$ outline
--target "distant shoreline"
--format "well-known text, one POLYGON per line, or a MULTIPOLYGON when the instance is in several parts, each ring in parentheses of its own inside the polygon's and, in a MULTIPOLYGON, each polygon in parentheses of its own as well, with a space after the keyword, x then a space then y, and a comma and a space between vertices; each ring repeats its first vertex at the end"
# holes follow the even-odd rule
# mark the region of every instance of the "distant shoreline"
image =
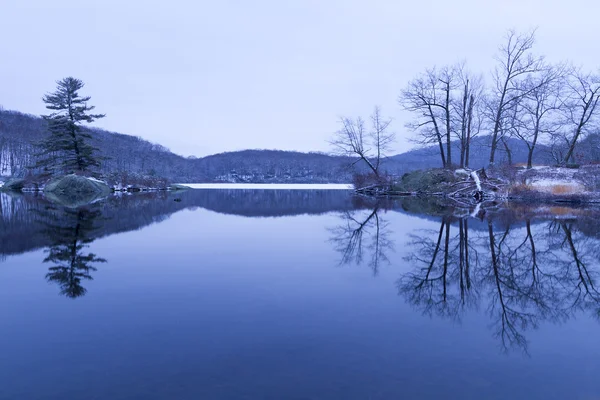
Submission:
POLYGON ((309 184, 311 183, 304 184, 300 183, 296 184, 282 183, 190 183, 178 183, 177 185, 185 186, 194 189, 225 189, 223 190, 238 189, 265 190, 354 190, 353 184, 309 184))

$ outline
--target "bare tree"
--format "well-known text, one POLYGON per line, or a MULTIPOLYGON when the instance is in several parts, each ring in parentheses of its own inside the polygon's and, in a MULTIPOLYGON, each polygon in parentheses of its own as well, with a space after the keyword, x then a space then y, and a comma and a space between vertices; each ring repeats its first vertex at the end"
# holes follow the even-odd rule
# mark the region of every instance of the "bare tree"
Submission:
MULTIPOLYGON (((391 145, 395 140, 395 133, 389 131, 389 126, 391 123, 391 119, 387 119, 381 115, 381 107, 376 106, 371 116, 372 128, 370 135, 371 141, 374 148, 375 155, 374 156, 376 171, 379 171, 382 159, 386 156, 387 151, 389 151, 391 145)), ((377 176, 378 172, 376 172, 377 176)))
POLYGON ((527 168, 532 168, 534 151, 539 139, 542 139, 544 135, 553 136, 559 131, 561 124, 559 116, 563 103, 561 96, 567 69, 564 64, 547 68, 538 74, 529 77, 524 83, 526 95, 514 105, 512 124, 514 136, 523 141, 528 149, 527 168))
POLYGON ((444 114, 443 116, 445 125, 447 160, 447 167, 452 167, 451 137, 452 127, 451 119, 452 97, 451 91, 456 88, 457 74, 457 67, 446 67, 441 68, 440 73, 439 80, 441 83, 441 89, 444 95, 442 109, 444 114))
POLYGON ((443 167, 450 167, 452 163, 451 145, 452 127, 452 121, 451 117, 453 97, 451 92, 457 87, 458 81, 457 67, 452 66, 439 69, 434 68, 428 70, 422 75, 410 81, 406 89, 401 92, 399 102, 404 109, 413 113, 415 117, 413 121, 407 124, 408 128, 417 132, 419 138, 414 141, 422 145, 437 143, 439 147, 440 155, 443 167))
POLYGON ((539 72, 544 68, 543 58, 534 56, 530 51, 535 41, 535 31, 524 34, 518 34, 511 29, 506 35, 506 44, 500 47, 496 60, 498 63, 493 73, 493 86, 488 101, 492 112, 490 116, 493 127, 489 163, 493 164, 498 143, 503 130, 503 122, 511 107, 522 97, 528 94, 528 90, 523 90, 522 81, 532 74, 539 72))
POLYGON ((469 167, 470 146, 471 139, 479 134, 482 125, 482 121, 479 104, 482 97, 483 85, 481 76, 474 75, 468 71, 462 65, 457 69, 460 85, 459 99, 454 102, 454 118, 456 127, 455 132, 458 138, 460 146, 459 150, 460 156, 460 167, 469 167))
POLYGON ((371 129, 367 130, 364 120, 360 117, 354 118, 342 117, 340 121, 342 128, 335 133, 334 138, 330 142, 334 147, 337 154, 355 158, 354 165, 362 161, 378 179, 381 177, 381 162, 385 157, 395 139, 395 134, 389 130, 391 119, 387 119, 382 116, 380 107, 376 106, 370 118, 371 122, 371 129))
POLYGON ((589 131, 589 127, 595 124, 598 111, 598 105, 600 98, 600 75, 582 72, 579 68, 570 74, 567 81, 567 87, 568 93, 564 109, 568 130, 563 137, 563 141, 567 143, 568 149, 562 161, 565 164, 572 160, 577 142, 583 135, 589 131))

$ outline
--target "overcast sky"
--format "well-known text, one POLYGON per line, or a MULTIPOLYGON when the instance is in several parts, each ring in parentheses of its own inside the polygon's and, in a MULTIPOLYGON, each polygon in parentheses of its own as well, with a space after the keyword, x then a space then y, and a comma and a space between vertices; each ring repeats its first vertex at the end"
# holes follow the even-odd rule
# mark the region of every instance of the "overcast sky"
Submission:
POLYGON ((554 60, 567 59, 595 70, 600 64, 600 38, 597 30, 600 0, 453 0, 419 1, 385 0, 259 0, 247 1, 51 0, 0 0, 0 106, 37 115, 45 112, 41 96, 55 88, 55 81, 71 74, 87 83, 81 94, 93 96, 91 103, 108 116, 95 124, 106 129, 137 136, 165 145, 178 154, 200 156, 218 152, 252 148, 328 151, 327 141, 341 116, 368 115, 376 104, 382 105, 384 113, 394 118, 394 130, 400 134, 397 151, 407 150, 406 118, 397 103, 398 94, 408 81, 426 68, 465 60, 471 69, 487 75, 493 66, 493 56, 507 29, 525 30, 538 27, 536 50, 554 60))

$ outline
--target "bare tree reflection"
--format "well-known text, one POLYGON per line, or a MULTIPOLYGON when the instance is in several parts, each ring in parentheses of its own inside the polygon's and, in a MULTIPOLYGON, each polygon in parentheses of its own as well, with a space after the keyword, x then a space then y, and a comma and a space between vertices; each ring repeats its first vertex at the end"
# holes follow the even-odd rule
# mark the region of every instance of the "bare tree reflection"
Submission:
POLYGON ((475 306, 478 293, 473 290, 471 272, 471 266, 478 263, 478 253, 469 242, 467 221, 460 221, 458 237, 452 237, 452 225, 449 218, 445 217, 441 221, 439 230, 435 232, 424 230, 412 234, 408 247, 415 249, 404 260, 416 266, 415 270, 404 275, 397 283, 398 291, 405 296, 410 303, 425 314, 449 317, 456 320, 460 320, 462 308, 475 306))
POLYGON ((539 322, 538 315, 535 311, 528 311, 527 303, 528 299, 520 289, 511 264, 511 252, 509 239, 510 225, 506 228, 499 238, 496 238, 492 221, 488 221, 488 230, 491 268, 487 269, 485 278, 488 283, 489 293, 489 303, 488 310, 492 319, 495 330, 494 335, 500 339, 502 349, 506 351, 514 347, 521 347, 526 353, 528 343, 522 332, 530 327, 537 327, 539 322))
POLYGON ((340 265, 353 264, 359 265, 364 263, 365 252, 368 256, 367 264, 372 270, 374 275, 377 275, 380 265, 384 263, 389 263, 388 252, 393 250, 393 242, 389 239, 390 231, 388 222, 380 216, 382 207, 377 203, 373 209, 366 212, 362 210, 358 211, 347 211, 341 214, 342 223, 330 230, 332 234, 332 238, 330 240, 334 245, 335 250, 341 254, 340 265))
POLYGON ((411 264, 412 270, 400 277, 397 283, 398 291, 411 304, 425 314, 439 316, 459 321, 466 309, 479 307, 482 301, 486 302, 485 308, 492 321, 494 336, 498 338, 502 351, 519 348, 527 354, 528 346, 526 331, 540 327, 542 322, 562 323, 581 311, 589 311, 600 317, 600 293, 597 287, 600 252, 597 248, 597 239, 578 232, 575 225, 566 221, 541 222, 534 225, 529 218, 523 223, 502 221, 502 227, 496 225, 493 219, 487 220, 486 228, 470 229, 468 218, 451 221, 451 217, 441 217, 439 230, 420 231, 412 235, 407 247, 412 250, 406 258, 411 264))
MULTIPOLYGON (((563 302, 569 307, 569 311, 592 309, 596 316, 600 315, 600 294, 597 288, 597 283, 599 275, 597 268, 600 258, 597 240, 585 236, 576 230, 573 224, 561 220, 557 225, 559 230, 563 233, 563 240, 558 247, 562 251, 553 253, 555 263, 560 266, 562 274, 560 281, 569 283, 562 292, 563 302)), ((554 238, 560 238, 557 234, 554 238)))

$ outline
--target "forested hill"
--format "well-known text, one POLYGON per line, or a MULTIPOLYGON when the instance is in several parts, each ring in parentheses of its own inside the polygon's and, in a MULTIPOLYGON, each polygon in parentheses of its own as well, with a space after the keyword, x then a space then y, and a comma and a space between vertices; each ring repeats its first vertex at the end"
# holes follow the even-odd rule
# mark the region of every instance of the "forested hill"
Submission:
MULTIPOLYGON (((344 157, 335 157, 320 153, 306 153, 272 150, 250 150, 212 155, 204 158, 184 157, 177 155, 160 145, 151 143, 138 137, 93 128, 89 130, 93 137, 93 145, 98 148, 103 159, 101 169, 102 174, 125 171, 132 174, 161 176, 179 182, 251 181, 258 182, 349 182, 351 175, 349 168, 350 160, 344 157)), ((17 112, 0 109, 0 176, 23 175, 28 167, 35 164, 35 154, 39 151, 34 144, 40 142, 47 134, 46 122, 42 118, 17 112)))
MULTIPOLYGON (((294 183, 313 182, 347 183, 351 181, 352 170, 348 167, 352 159, 320 153, 307 153, 273 150, 247 150, 217 154, 201 158, 185 157, 174 154, 164 147, 133 136, 110 132, 99 129, 90 129, 96 146, 103 157, 100 173, 107 174, 115 172, 163 177, 178 182, 286 182, 294 183)), ((24 175, 28 166, 35 164, 35 154, 39 151, 34 145, 47 135, 46 123, 42 118, 17 112, 0 109, 0 176, 24 175)), ((399 174, 413 170, 442 166, 436 147, 432 146, 411 151, 390 157, 384 161, 383 169, 392 174, 399 174)), ((489 153, 489 136, 474 138, 471 147, 471 167, 486 166, 489 153)), ((600 158, 597 134, 581 142, 579 151, 587 160, 596 161, 600 158)), ((514 163, 526 162, 527 149, 523 143, 510 138, 508 142, 514 163)), ((549 149, 542 144, 538 144, 534 163, 552 163, 549 149)), ((500 161, 506 160, 506 153, 500 145, 500 161)), ((457 156, 459 147, 456 143, 453 152, 457 156)))
MULTIPOLYGON (((195 173, 189 159, 172 153, 164 147, 133 136, 120 134, 98 129, 89 129, 93 137, 93 145, 100 150, 100 155, 107 157, 102 163, 102 172, 121 171, 128 171, 133 173, 162 175, 166 177, 180 176, 184 177, 191 176, 195 173)), ((27 167, 35 164, 35 154, 40 151, 34 144, 38 143, 48 135, 46 121, 39 117, 12 111, 0 110, 0 175, 6 176, 22 174, 27 167)))

